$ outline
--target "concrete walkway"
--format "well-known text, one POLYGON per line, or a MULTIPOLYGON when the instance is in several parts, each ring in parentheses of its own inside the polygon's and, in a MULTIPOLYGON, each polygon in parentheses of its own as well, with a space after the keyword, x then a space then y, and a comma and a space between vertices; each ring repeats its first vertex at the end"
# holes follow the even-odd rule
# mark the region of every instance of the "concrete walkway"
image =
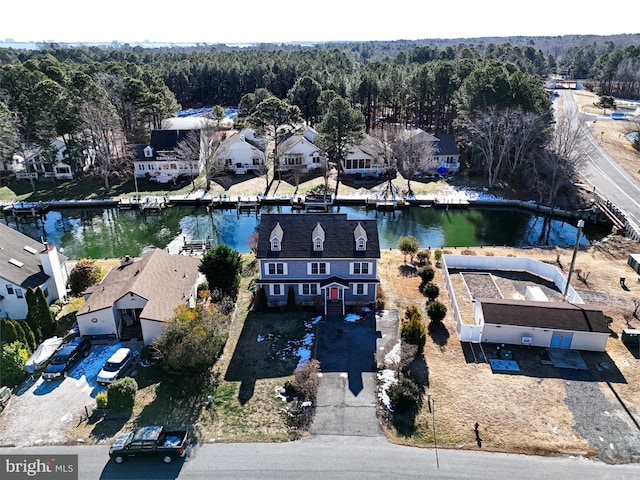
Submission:
POLYGON ((319 385, 315 418, 310 430, 312 435, 340 435, 377 437, 383 435, 376 412, 377 403, 376 366, 375 354, 379 351, 388 351, 396 342, 398 326, 398 311, 383 311, 378 313, 372 313, 357 322, 345 322, 342 317, 330 317, 319 325, 316 357, 320 362, 322 372, 319 385))

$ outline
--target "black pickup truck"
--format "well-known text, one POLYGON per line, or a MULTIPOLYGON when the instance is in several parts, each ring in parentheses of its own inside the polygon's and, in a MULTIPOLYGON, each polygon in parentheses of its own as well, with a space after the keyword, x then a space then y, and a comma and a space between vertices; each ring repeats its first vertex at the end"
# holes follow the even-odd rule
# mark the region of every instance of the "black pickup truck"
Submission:
POLYGON ((118 464, 122 463, 127 459, 133 457, 138 457, 142 458, 156 456, 161 457, 164 463, 170 463, 175 459, 184 456, 186 450, 187 436, 187 431, 168 431, 162 426, 145 426, 134 431, 124 432, 118 435, 111 446, 109 452, 110 457, 118 464))

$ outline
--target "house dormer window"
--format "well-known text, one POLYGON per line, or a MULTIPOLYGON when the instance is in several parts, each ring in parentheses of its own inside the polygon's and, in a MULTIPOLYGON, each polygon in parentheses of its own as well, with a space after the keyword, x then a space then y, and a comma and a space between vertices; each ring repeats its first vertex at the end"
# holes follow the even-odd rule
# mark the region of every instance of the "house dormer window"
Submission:
POLYGON ((152 147, 149 145, 144 148, 144 155, 146 158, 150 158, 153 157, 153 147, 152 147))
POLYGON ((319 222, 312 232, 313 246, 314 251, 323 251, 324 247, 325 234, 324 230, 319 222))
POLYGON ((366 251, 367 233, 363 226, 359 222, 357 226, 354 230, 354 237, 355 241, 356 251, 366 251))
POLYGON ((283 237, 283 229, 278 222, 272 230, 270 235, 271 251, 281 251, 281 245, 283 237))

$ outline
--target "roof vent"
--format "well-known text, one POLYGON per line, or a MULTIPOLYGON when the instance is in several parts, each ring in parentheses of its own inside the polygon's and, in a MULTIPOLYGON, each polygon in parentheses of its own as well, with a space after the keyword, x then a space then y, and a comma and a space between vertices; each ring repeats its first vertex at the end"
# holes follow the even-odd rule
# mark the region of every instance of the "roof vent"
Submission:
POLYGON ((23 249, 28 252, 35 255, 37 252, 37 250, 32 247, 28 246, 24 246, 23 249))

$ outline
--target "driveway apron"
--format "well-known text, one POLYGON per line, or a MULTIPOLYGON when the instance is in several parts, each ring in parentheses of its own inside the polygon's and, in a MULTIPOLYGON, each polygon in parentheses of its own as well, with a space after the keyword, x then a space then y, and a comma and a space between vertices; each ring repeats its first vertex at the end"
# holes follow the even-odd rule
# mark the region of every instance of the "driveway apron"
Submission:
POLYGON ((377 350, 389 348, 396 342, 397 330, 397 313, 385 311, 377 314, 372 313, 356 322, 347 322, 340 316, 328 317, 323 323, 319 324, 316 357, 320 362, 321 374, 316 405, 315 419, 309 431, 316 435, 339 435, 376 437, 383 435, 376 413, 377 397, 376 375, 377 371, 375 357, 377 350))

